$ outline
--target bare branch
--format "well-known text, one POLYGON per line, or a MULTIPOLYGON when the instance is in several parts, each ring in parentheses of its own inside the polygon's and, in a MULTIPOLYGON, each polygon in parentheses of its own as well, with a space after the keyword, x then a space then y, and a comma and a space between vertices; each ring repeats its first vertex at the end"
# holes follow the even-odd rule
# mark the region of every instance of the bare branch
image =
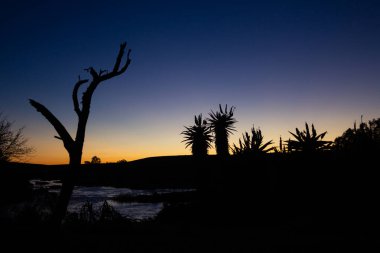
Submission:
POLYGON ((98 79, 99 77, 99 75, 93 67, 91 67, 90 66, 89 71, 93 79, 98 79))
POLYGON ((98 79, 100 75, 98 73, 93 67, 88 67, 90 68, 86 68, 85 71, 89 72, 91 75, 93 79, 93 80, 98 79))
POLYGON ((121 69, 120 68, 121 61, 124 55, 124 51, 127 45, 126 43, 122 43, 120 46, 119 52, 113 69, 112 72, 110 72, 100 78, 102 82, 103 81, 112 78, 121 74, 125 72, 131 62, 130 56, 131 52, 131 49, 129 49, 127 55, 127 59, 125 63, 121 69))
POLYGON ((71 153, 73 148, 74 142, 70 135, 62 124, 46 107, 39 103, 31 99, 29 99, 30 104, 47 119, 57 132, 62 140, 66 149, 69 153, 71 153))
POLYGON ((129 49, 127 55, 127 59, 125 65, 120 69, 119 74, 123 73, 124 72, 125 72, 129 65, 131 61, 130 57, 131 51, 131 49, 129 49))
POLYGON ((125 42, 121 44, 120 47, 118 55, 112 72, 118 72, 122 58, 124 54, 124 51, 127 45, 126 42, 125 42))
POLYGON ((107 73, 108 73, 108 70, 104 70, 100 69, 99 72, 99 76, 102 76, 102 74, 107 73))
POLYGON ((81 111, 79 107, 78 97, 77 94, 79 89, 81 85, 89 81, 88 80, 88 79, 81 80, 79 75, 79 79, 75 85, 73 89, 73 92, 72 97, 74 106, 74 110, 77 114, 79 118, 81 111))

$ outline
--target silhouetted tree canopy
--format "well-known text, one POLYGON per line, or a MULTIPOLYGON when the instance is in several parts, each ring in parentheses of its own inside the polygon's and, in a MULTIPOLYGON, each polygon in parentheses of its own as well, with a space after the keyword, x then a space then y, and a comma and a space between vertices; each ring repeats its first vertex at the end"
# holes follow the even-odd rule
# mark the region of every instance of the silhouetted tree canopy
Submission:
POLYGON ((122 164, 126 164, 127 162, 127 160, 125 159, 120 159, 122 160, 118 160, 117 163, 122 164))
POLYGON ((336 138, 334 144, 335 142, 335 149, 340 152, 355 153, 365 153, 372 152, 380 150, 380 118, 371 120, 367 123, 361 122, 358 129, 355 122, 354 127, 346 130, 341 136, 336 138))
POLYGON ((94 155, 91 159, 91 164, 100 164, 101 163, 101 159, 99 157, 95 156, 94 155))
POLYGON ((95 156, 94 155, 91 159, 91 161, 85 161, 84 164, 99 164, 101 163, 101 159, 99 157, 95 156))
POLYGON ((12 130, 12 122, 10 122, 5 118, 4 118, 0 112, 0 163, 2 162, 17 161, 30 154, 33 150, 31 147, 27 146, 27 140, 23 134, 23 127, 16 130, 12 130))

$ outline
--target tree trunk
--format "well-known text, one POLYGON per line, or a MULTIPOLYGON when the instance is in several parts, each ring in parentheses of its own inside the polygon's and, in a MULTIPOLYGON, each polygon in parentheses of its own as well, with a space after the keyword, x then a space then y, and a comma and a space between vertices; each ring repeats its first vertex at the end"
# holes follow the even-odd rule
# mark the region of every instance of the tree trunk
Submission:
POLYGON ((59 197, 58 202, 53 211, 51 223, 53 229, 59 229, 62 222, 65 217, 68 205, 73 191, 74 185, 73 178, 72 174, 72 170, 70 167, 70 171, 66 174, 64 180, 63 178, 62 186, 59 197))
POLYGON ((62 185, 59 196, 58 201, 53 211, 51 222, 53 229, 60 229, 61 224, 65 217, 67 212, 67 208, 69 204, 71 197, 75 184, 75 173, 80 169, 81 161, 81 154, 76 154, 70 155, 70 160, 69 167, 68 171, 64 175, 62 181, 62 185))

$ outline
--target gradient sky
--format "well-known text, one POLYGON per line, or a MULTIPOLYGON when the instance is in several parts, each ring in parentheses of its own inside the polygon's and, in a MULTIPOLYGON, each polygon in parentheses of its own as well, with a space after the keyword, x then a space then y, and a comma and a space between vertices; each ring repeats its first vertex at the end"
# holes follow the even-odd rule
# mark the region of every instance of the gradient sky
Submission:
POLYGON ((362 0, 305 0, 219 1, 42 1, 2 0, 0 8, 0 111, 18 127, 25 126, 24 134, 36 151, 27 161, 46 164, 67 163, 68 156, 61 142, 53 137, 56 133, 51 125, 27 103, 30 97, 42 103, 61 120, 73 135, 77 121, 71 99, 72 88, 79 74, 85 79, 87 73, 83 69, 89 67, 112 69, 120 42, 127 41, 132 51, 132 62, 126 73, 99 86, 94 95, 87 131, 83 160, 88 160, 95 154, 105 163, 122 159, 131 160, 150 156, 190 154, 190 150, 184 148, 180 133, 185 125, 193 125, 193 115, 201 113, 205 115, 221 103, 236 106, 237 131, 231 138, 231 143, 236 142, 242 132, 250 130, 251 126, 260 127, 266 140, 273 139, 277 145, 280 135, 286 140, 295 127, 304 128, 304 121, 314 123, 318 132, 328 131, 327 139, 333 140, 363 115, 365 121, 380 117, 380 1, 362 0))

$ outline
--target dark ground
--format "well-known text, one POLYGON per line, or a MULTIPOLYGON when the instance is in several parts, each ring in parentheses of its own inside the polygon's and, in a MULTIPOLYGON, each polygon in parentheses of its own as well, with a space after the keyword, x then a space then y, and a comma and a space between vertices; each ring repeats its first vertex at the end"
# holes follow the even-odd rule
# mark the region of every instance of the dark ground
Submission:
MULTIPOLYGON (((199 161, 187 156, 150 158, 124 164, 110 164, 94 166, 84 166, 77 176, 77 183, 83 185, 107 185, 137 188, 196 188, 198 196, 190 201, 168 205, 156 220, 137 223, 126 221, 87 225, 67 224, 57 233, 53 233, 38 223, 1 221, 2 242, 9 245, 15 249, 26 245, 31 250, 55 252, 71 251, 94 252, 344 252, 351 250, 366 252, 379 246, 379 209, 377 204, 379 193, 379 174, 375 156, 350 157, 335 155, 324 155, 311 157, 274 155, 266 157, 220 159, 213 157, 199 161)), ((30 192, 26 183, 29 178, 57 179, 63 175, 66 166, 40 166, 13 164, 1 168, 1 194, 2 204, 27 198, 30 192)))

